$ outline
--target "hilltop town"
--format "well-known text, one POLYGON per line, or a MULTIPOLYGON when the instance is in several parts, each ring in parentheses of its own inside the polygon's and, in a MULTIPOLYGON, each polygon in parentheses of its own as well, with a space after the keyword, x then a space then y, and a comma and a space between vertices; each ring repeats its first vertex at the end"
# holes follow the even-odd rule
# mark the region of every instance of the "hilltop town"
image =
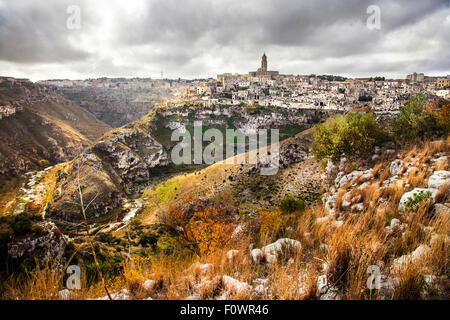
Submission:
POLYGON ((387 112, 396 112, 401 105, 410 97, 420 92, 425 92, 434 97, 450 98, 450 75, 443 77, 429 77, 416 73, 406 76, 406 79, 387 79, 383 77, 361 78, 348 79, 344 77, 327 75, 283 75, 276 71, 267 71, 267 56, 264 54, 261 60, 261 66, 258 71, 245 74, 236 74, 226 73, 217 75, 217 80, 199 81, 191 83, 184 93, 183 98, 179 101, 173 102, 174 105, 195 104, 207 106, 214 105, 238 105, 242 104, 264 106, 275 106, 287 108, 320 109, 325 109, 347 111, 358 107, 371 106, 373 111, 380 114, 387 112))

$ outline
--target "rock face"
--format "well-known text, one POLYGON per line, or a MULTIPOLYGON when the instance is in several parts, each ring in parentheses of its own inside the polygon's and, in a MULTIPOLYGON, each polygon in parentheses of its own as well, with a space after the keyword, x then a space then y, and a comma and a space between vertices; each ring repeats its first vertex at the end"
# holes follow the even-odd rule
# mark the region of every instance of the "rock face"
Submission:
POLYGON ((109 126, 99 121, 91 114, 82 108, 41 86, 26 80, 19 80, 12 78, 0 78, 0 101, 7 101, 6 103, 0 102, 0 177, 10 178, 15 177, 27 171, 42 169, 51 165, 72 159, 77 153, 81 153, 84 148, 110 130, 109 126))
POLYGON ((108 140, 100 141, 86 152, 86 157, 96 156, 100 158, 103 163, 107 163, 112 167, 109 171, 110 175, 117 174, 120 182, 120 185, 127 194, 133 194, 139 190, 139 184, 147 183, 151 180, 149 169, 159 166, 163 166, 168 164, 167 154, 160 143, 157 142, 148 132, 144 132, 138 129, 131 128, 123 132, 115 132, 110 135, 108 140))
POLYGON ((285 138, 312 126, 324 119, 336 114, 338 112, 320 110, 298 109, 292 109, 273 107, 248 108, 240 106, 229 106, 214 105, 207 107, 202 107, 184 106, 156 109, 157 116, 166 128, 174 129, 187 128, 193 125, 195 121, 201 121, 204 126, 209 126, 222 127, 227 129, 234 128, 238 128, 244 133, 250 132, 257 129, 279 129, 281 138, 285 138))
POLYGON ((65 83, 64 80, 56 81, 46 84, 50 88, 66 98, 75 102, 97 117, 97 118, 113 127, 119 127, 131 122, 138 120, 152 110, 154 105, 177 96, 185 89, 186 84, 181 82, 175 81, 156 80, 148 79, 118 79, 99 79, 79 81, 69 83, 65 83))
POLYGON ((38 224, 43 230, 37 235, 33 234, 20 238, 13 238, 8 245, 8 251, 11 258, 16 259, 28 257, 32 261, 36 258, 41 265, 49 261, 52 262, 59 261, 63 254, 66 246, 68 242, 68 238, 62 234, 55 225, 54 223, 46 221, 38 224))
MULTIPOLYGON (((266 110, 260 114, 252 109, 248 109, 237 106, 214 106, 210 107, 157 108, 140 120, 111 131, 104 135, 102 139, 85 151, 83 156, 84 162, 82 171, 89 182, 89 187, 85 192, 91 191, 88 201, 97 193, 103 195, 92 203, 90 216, 105 216, 127 197, 139 196, 141 192, 151 184, 169 173, 180 173, 199 167, 194 164, 182 165, 175 165, 171 159, 172 151, 179 141, 170 141, 173 129, 193 130, 194 122, 201 121, 206 128, 219 128, 223 130, 234 127, 247 129, 264 128, 275 123, 280 127, 298 121, 302 121, 297 129, 301 130, 314 122, 312 118, 318 116, 314 113, 305 116, 305 111, 297 111, 297 117, 290 118, 282 112, 278 115, 266 110)), ((67 187, 76 177, 72 171, 54 205, 52 216, 67 220, 74 221, 81 218, 80 209, 67 203, 76 201, 76 190, 67 187)), ((311 138, 303 137, 298 139, 293 139, 281 144, 280 151, 280 168, 288 167, 293 163, 299 163, 308 158, 308 148, 311 138)), ((255 172, 261 169, 254 167, 255 172)))

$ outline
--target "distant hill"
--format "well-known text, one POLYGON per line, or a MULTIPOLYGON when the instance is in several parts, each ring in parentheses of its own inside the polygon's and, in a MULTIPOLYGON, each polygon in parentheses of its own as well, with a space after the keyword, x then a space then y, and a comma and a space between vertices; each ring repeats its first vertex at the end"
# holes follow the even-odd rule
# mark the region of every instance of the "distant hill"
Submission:
POLYGON ((100 120, 113 127, 119 127, 131 122, 138 120, 152 110, 154 105, 175 97, 182 93, 186 86, 181 83, 161 80, 139 79, 110 79, 104 78, 95 80, 80 80, 76 81, 60 80, 43 81, 41 84, 46 86, 62 96, 74 102, 96 116, 100 120))
POLYGON ((36 169, 41 169, 73 158, 76 154, 99 138, 106 132, 111 129, 110 126, 96 119, 94 115, 79 106, 42 86, 25 79, 18 79, 2 77, 0 81, 0 179, 15 177, 25 172, 36 169))

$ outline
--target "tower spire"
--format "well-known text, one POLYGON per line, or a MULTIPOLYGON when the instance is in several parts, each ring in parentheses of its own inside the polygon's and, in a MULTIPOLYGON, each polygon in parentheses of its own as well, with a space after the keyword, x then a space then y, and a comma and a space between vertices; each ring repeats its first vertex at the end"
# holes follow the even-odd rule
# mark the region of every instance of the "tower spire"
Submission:
POLYGON ((267 72, 268 68, 267 70, 267 57, 265 53, 265 51, 262 57, 261 64, 261 71, 263 72, 267 72))

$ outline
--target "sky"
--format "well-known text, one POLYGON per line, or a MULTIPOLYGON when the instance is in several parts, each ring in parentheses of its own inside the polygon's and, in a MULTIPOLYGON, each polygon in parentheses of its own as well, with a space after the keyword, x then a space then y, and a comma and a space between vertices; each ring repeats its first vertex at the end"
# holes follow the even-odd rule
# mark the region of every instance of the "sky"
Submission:
POLYGON ((165 78, 208 78, 226 72, 247 73, 258 69, 263 52, 267 53, 269 69, 279 71, 284 74, 332 74, 350 77, 383 76, 390 78, 405 78, 406 74, 419 71, 431 76, 450 74, 450 0, 125 0, 0 0, 0 75, 40 80, 49 79, 79 79, 103 77, 145 77, 160 78, 162 71, 165 78))

